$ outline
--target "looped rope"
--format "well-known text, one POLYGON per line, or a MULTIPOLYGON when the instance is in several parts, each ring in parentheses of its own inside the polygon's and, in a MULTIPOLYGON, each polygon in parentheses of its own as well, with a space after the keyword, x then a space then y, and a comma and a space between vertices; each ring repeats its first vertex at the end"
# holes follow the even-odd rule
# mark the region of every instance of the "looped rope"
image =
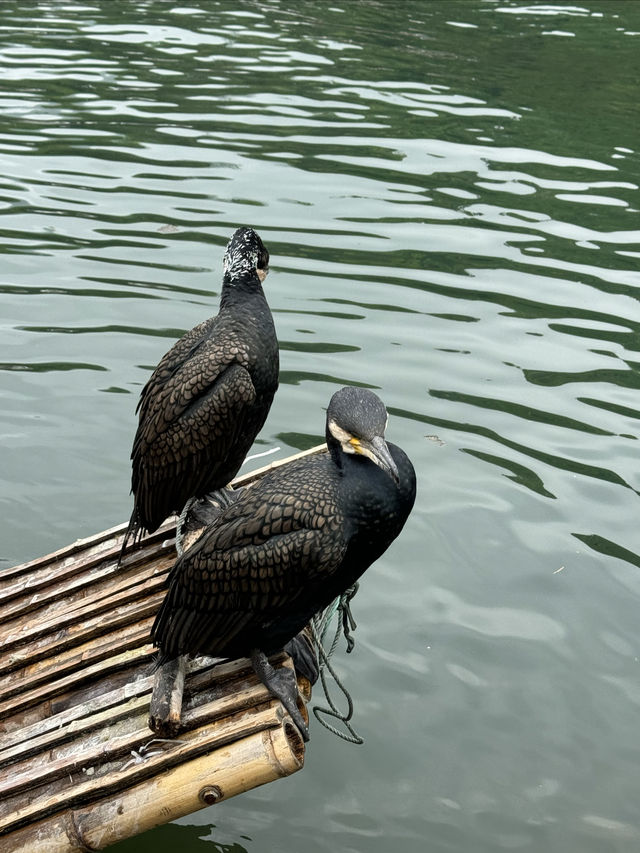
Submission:
POLYGON ((337 736, 348 742, 360 745, 364 743, 364 739, 357 733, 350 723, 354 709, 351 695, 343 684, 330 662, 342 633, 347 641, 347 654, 354 648, 355 642, 351 632, 355 630, 356 623, 351 612, 350 604, 360 585, 356 583, 350 587, 324 611, 314 617, 311 623, 311 630, 319 661, 319 676, 329 708, 313 705, 313 712, 316 718, 324 727, 337 736), (341 712, 329 694, 329 687, 327 681, 327 671, 347 701, 347 712, 341 712), (337 612, 339 617, 328 652, 325 646, 325 639, 330 625, 337 612), (334 718, 342 723, 347 730, 348 734, 332 725, 322 715, 334 718))

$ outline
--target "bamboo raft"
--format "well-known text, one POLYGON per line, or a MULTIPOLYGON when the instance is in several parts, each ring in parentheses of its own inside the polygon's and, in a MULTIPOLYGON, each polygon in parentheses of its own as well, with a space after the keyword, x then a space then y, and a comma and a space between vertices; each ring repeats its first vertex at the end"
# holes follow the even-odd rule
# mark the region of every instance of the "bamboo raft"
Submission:
MULTIPOLYGON (((191 662, 186 676, 181 731, 175 738, 159 738, 148 728, 149 704, 153 684, 152 655, 149 632, 164 593, 163 582, 175 559, 175 521, 171 521, 128 551, 119 569, 117 563, 126 523, 41 558, 0 572, 0 853, 62 853, 102 849, 151 828, 299 770, 304 764, 304 742, 279 701, 259 682, 246 658, 214 665, 204 657, 191 662)), ((272 469, 326 448, 322 445, 237 478, 233 487, 248 485, 272 469)), ((302 708, 310 698, 310 686, 303 678, 298 682, 302 708)), ((274 665, 291 666, 290 658, 282 654, 271 659, 274 665)))

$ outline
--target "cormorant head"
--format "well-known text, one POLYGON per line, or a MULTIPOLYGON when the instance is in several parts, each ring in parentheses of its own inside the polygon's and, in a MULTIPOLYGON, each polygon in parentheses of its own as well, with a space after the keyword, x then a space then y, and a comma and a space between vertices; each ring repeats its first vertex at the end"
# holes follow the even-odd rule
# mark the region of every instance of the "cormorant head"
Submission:
POLYGON ((328 445, 330 449, 339 447, 344 453, 365 456, 371 460, 389 475, 397 483, 399 479, 398 470, 384 438, 388 417, 386 409, 379 397, 370 390, 348 386, 336 392, 332 397, 327 410, 326 435, 328 445))
POLYGON ((252 228, 243 226, 236 230, 227 245, 223 261, 223 268, 225 276, 232 280, 239 278, 252 271, 256 272, 261 282, 265 280, 268 271, 269 253, 258 234, 252 228))

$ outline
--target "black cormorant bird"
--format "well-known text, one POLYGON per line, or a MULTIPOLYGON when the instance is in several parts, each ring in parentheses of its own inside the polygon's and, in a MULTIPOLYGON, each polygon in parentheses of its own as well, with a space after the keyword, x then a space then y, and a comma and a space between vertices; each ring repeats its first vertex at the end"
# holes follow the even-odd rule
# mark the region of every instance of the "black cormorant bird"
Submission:
POLYGON ((256 673, 276 697, 280 698, 306 740, 309 733, 296 704, 297 690, 294 674, 288 669, 273 670, 266 657, 284 647, 322 609, 349 587, 388 547, 401 530, 415 501, 415 472, 407 455, 397 446, 384 442, 387 413, 382 401, 371 391, 347 386, 334 394, 327 409, 326 436, 329 453, 300 459, 270 473, 240 493, 175 564, 167 580, 169 588, 152 630, 160 665, 183 654, 202 654, 218 657, 250 657, 256 673))
POLYGON ((180 513, 188 500, 224 486, 235 476, 266 418, 278 385, 279 355, 273 320, 261 285, 268 271, 269 254, 258 234, 251 228, 243 227, 236 230, 227 246, 223 263, 224 273, 219 313, 186 333, 164 356, 143 389, 138 405, 139 421, 131 455, 134 508, 122 548, 123 555, 129 540, 154 531, 173 512, 180 513))

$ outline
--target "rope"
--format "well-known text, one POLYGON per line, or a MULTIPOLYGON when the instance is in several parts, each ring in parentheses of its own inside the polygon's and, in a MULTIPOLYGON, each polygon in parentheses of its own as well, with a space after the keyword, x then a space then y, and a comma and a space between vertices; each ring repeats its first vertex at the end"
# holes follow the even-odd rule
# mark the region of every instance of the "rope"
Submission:
POLYGON ((355 583, 321 613, 315 616, 311 623, 311 630, 319 661, 319 674, 325 697, 330 707, 313 706, 313 712, 316 718, 324 727, 337 736, 348 742, 360 745, 364 743, 364 739, 358 734, 350 723, 354 709, 352 698, 330 662, 342 633, 347 641, 347 654, 354 648, 355 642, 351 632, 355 630, 356 624, 350 609, 350 604, 358 589, 359 583, 355 583), (327 680, 327 671, 347 701, 347 712, 341 712, 330 695, 327 680), (330 625, 337 612, 339 617, 328 652, 325 646, 325 639, 330 625), (348 733, 336 728, 321 715, 334 718, 343 724, 348 733))

